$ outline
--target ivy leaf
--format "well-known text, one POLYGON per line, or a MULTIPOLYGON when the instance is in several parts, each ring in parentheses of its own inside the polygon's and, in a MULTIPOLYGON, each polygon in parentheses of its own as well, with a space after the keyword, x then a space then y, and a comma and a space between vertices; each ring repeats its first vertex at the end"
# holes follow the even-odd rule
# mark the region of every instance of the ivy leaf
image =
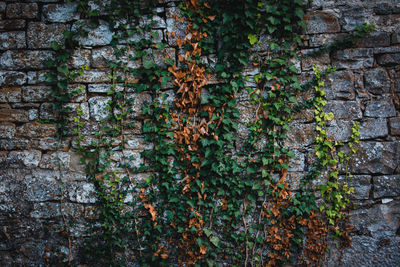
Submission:
POLYGON ((251 45, 255 44, 258 40, 257 36, 253 35, 254 34, 249 34, 248 37, 249 40, 251 45))
POLYGON ((149 69, 153 67, 154 63, 150 60, 144 60, 143 64, 144 68, 149 69))
POLYGON ((61 66, 57 67, 57 71, 65 75, 67 75, 69 71, 67 66, 63 65, 65 66, 61 66))
POLYGON ((217 247, 219 247, 219 241, 220 241, 218 237, 213 236, 213 237, 210 238, 210 242, 213 244, 217 247))
POLYGON ((209 229, 205 228, 204 230, 203 228, 203 231, 206 235, 208 238, 211 234, 213 232, 209 229))

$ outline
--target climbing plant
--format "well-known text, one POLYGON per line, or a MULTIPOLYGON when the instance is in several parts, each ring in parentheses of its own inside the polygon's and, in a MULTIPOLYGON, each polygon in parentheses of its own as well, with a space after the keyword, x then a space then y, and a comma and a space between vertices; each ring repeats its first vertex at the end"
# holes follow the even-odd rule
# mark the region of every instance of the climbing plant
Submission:
MULTIPOLYGON (((60 140, 68 133, 69 120, 67 104, 71 95, 67 90, 68 85, 89 68, 76 71, 67 68, 71 52, 79 45, 79 39, 105 19, 114 33, 110 48, 111 54, 106 60, 111 72, 103 116, 95 126, 83 119, 83 111, 79 107, 73 119, 75 146, 86 168, 87 180, 95 185, 97 197, 96 208, 86 242, 80 253, 88 265, 126 266, 134 262, 143 266, 165 266, 173 264, 192 266, 217 265, 223 262, 235 266, 280 266, 289 262, 319 265, 327 247, 327 240, 332 234, 349 242, 345 217, 352 189, 347 185, 349 152, 345 152, 348 147, 354 154, 359 135, 358 125, 354 124, 351 141, 347 143, 328 139, 326 132, 327 123, 333 119, 333 114, 324 112, 325 99, 322 79, 335 69, 328 66, 323 72, 314 67, 313 79, 301 85, 298 78, 300 71, 296 68, 301 42, 300 34, 306 26, 303 20, 307 5, 300 0, 242 0, 184 0, 178 6, 160 1, 140 1, 110 0, 109 2, 95 1, 97 9, 87 1, 80 1, 78 7, 82 19, 74 30, 65 32, 65 44, 52 43, 56 56, 48 65, 55 71, 47 77, 53 85, 57 126, 60 140), (314 141, 316 158, 295 193, 290 186, 290 162, 295 156, 286 139, 294 116, 307 109, 313 109, 317 135, 314 141), (149 148, 141 153, 132 153, 127 147, 126 133, 137 127, 132 118, 139 115, 143 118, 142 133, 149 148), (156 29, 159 8, 165 8, 167 18, 182 26, 183 32, 166 32, 164 37, 156 29), (245 125, 239 121, 238 96, 251 105, 252 119, 245 125), (173 43, 178 54, 169 54, 166 39, 173 43), (241 140, 237 134, 242 126, 249 129, 241 140), (316 189, 322 194, 323 204, 316 204, 316 189), (339 180, 340 163, 344 166, 345 180, 339 180), (314 182, 325 175, 326 181, 316 188, 314 182), (139 111, 137 99, 147 99, 139 111), (298 99, 306 94, 313 95, 304 101, 298 99), (145 179, 138 181, 137 177, 146 173, 145 179), (244 75, 250 70, 255 75, 244 75), (170 12, 179 7, 180 12, 170 12)), ((350 33, 350 37, 320 49, 317 53, 326 53, 350 46, 357 38, 365 35, 373 27, 363 26, 350 33)))

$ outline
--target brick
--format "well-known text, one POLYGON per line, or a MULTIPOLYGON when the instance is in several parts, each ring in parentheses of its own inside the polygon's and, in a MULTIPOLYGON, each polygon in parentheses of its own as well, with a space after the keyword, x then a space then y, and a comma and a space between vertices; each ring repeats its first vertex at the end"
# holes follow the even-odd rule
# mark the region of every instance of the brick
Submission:
POLYGON ((29 121, 28 116, 28 111, 19 109, 0 109, 0 122, 27 122, 29 121))
POLYGON ((382 68, 374 68, 374 69, 366 71, 364 74, 364 81, 365 89, 371 93, 379 95, 390 92, 390 83, 391 85, 390 79, 386 70, 382 68))
POLYGON ((42 102, 47 101, 51 99, 51 87, 49 86, 25 86, 23 87, 22 88, 22 97, 25 102, 42 102))
POLYGON ((25 48, 26 48, 26 43, 25 32, 20 31, 17 31, 13 32, 8 32, 0 33, 0 50, 18 49, 25 48))
POLYGON ((26 25, 26 21, 22 19, 12 19, 8 20, 0 20, 0 30, 19 30, 24 29, 26 25))
POLYGON ((45 69, 45 64, 49 59, 53 58, 54 53, 52 51, 38 50, 9 50, 0 55, 0 69, 10 70, 33 69, 45 69))
POLYGON ((393 135, 400 135, 400 117, 396 117, 394 118, 390 118, 389 120, 390 130, 390 134, 393 135))
POLYGON ((44 5, 43 8, 43 16, 45 21, 48 22, 68 22, 79 19, 79 14, 77 10, 78 3, 67 3, 63 4, 52 4, 44 5))
POLYGON ((21 88, 19 87, 0 87, 0 102, 20 102, 21 100, 21 88))
POLYGON ((383 98, 379 99, 372 100, 366 105, 365 112, 365 116, 370 117, 377 117, 381 118, 392 117, 396 116, 396 110, 391 99, 387 98, 383 98))
POLYGON ((51 44, 53 41, 57 42, 61 42, 63 39, 63 32, 67 29, 65 24, 45 24, 42 22, 32 22, 28 24, 27 35, 28 44, 28 48, 34 49, 39 48, 51 48, 51 44))
POLYGON ((35 3, 13 3, 7 5, 6 14, 7 18, 36 18, 38 15, 38 5, 35 3))
POLYGON ((0 71, 0 86, 10 86, 21 85, 25 84, 27 80, 27 76, 26 73, 22 72, 12 71, 0 71))
POLYGON ((305 15, 304 17, 305 23, 306 21, 307 27, 306 32, 310 34, 323 33, 327 33, 338 32, 340 31, 340 27, 339 23, 338 18, 333 15, 333 14, 327 12, 317 11, 313 11, 315 12, 310 12, 305 15))

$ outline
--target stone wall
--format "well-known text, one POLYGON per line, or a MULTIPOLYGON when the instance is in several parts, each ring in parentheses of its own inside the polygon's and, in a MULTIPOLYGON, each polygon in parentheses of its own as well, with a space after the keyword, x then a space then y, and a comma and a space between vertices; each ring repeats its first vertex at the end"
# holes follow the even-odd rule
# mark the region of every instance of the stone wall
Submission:
MULTIPOLYGON (((0 262, 2 266, 45 266, 47 259, 65 257, 68 253, 68 243, 63 235, 63 216, 71 225, 73 255, 75 262, 79 265, 78 249, 88 226, 85 218, 92 216, 95 197, 93 185, 87 182, 73 143, 74 135, 70 136, 59 145, 55 136, 57 126, 43 122, 52 118, 50 87, 45 82, 45 62, 52 57, 51 42, 62 40, 64 30, 71 28, 79 16, 75 11, 76 4, 59 2, 55 0, 0 1, 0 262), (64 195, 62 202, 61 197, 61 187, 64 195), (62 203, 63 214, 59 211, 62 203)), ((309 77, 314 63, 322 67, 333 64, 338 69, 325 80, 328 102, 326 109, 335 113, 335 119, 328 128, 329 136, 339 140, 348 140, 351 134, 352 121, 358 121, 361 125, 361 140, 357 154, 351 159, 350 172, 355 176, 349 182, 356 189, 352 200, 357 208, 351 212, 350 222, 356 226, 351 234, 353 239, 353 247, 339 251, 333 246, 324 265, 329 266, 398 266, 400 262, 400 70, 400 2, 396 0, 342 0, 330 1, 314 0, 306 17, 308 27, 303 37, 304 43, 302 53, 306 53, 324 44, 343 37, 344 33, 365 22, 376 24, 376 30, 368 36, 358 41, 353 48, 297 62, 303 77, 309 77)), ((91 67, 69 89, 81 86, 85 89, 80 95, 74 97, 69 104, 75 111, 79 105, 83 111, 83 119, 87 122, 84 130, 89 136, 98 126, 98 121, 106 115, 104 104, 108 99, 106 92, 110 85, 109 74, 105 60, 113 56, 112 49, 109 45, 113 34, 104 22, 94 30, 90 30, 88 36, 80 40, 82 46, 74 52, 71 67, 76 68, 86 65, 91 67)), ((291 165, 291 177, 301 176, 310 164, 312 139, 315 135, 311 116, 306 112, 292 122, 288 138, 296 156, 291 165)), ((144 93, 135 96, 133 120, 138 127, 126 133, 125 152, 135 156, 137 166, 141 163, 140 154, 149 144, 144 143, 141 133, 141 104, 150 97, 144 93)), ((181 26, 166 16, 166 12, 177 12, 176 3, 170 1, 159 7, 156 27, 161 37, 169 42, 168 53, 174 56, 179 52, 174 39, 168 39, 166 32, 179 31, 181 26)), ((241 116, 239 129, 255 117, 244 95, 239 97, 238 106, 241 116)), ((245 136, 244 130, 239 132, 238 145, 245 136)), ((296 181, 293 177, 290 185, 295 189, 296 181)), ((254 76, 254 70, 250 69, 245 72, 254 76)), ((173 90, 165 90, 173 97, 173 90)))

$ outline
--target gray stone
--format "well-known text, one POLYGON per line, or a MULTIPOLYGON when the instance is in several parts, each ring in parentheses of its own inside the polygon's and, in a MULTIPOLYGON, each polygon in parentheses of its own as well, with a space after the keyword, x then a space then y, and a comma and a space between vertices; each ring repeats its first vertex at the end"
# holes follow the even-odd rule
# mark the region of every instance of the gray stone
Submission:
POLYGON ((104 47, 92 50, 92 66, 96 68, 109 68, 110 62, 119 62, 124 63, 127 67, 132 68, 136 68, 140 67, 140 59, 134 60, 136 53, 133 49, 128 50, 130 51, 125 51, 117 58, 115 54, 117 51, 117 49, 123 49, 123 47, 119 46, 116 48, 107 46, 109 47, 104 47))
POLYGON ((37 3, 12 3, 7 5, 6 14, 7 18, 36 18, 38 15, 38 7, 37 3))
POLYGON ((89 204, 92 203, 92 204, 96 202, 97 200, 96 194, 97 195, 94 185, 89 183, 80 183, 76 185, 75 185, 73 189, 69 191, 69 200, 73 202, 89 204))
POLYGON ((177 46, 176 40, 179 38, 179 39, 183 39, 186 35, 184 31, 185 30, 187 26, 187 22, 185 21, 182 23, 179 19, 181 18, 180 9, 177 7, 171 7, 166 10, 166 14, 167 20, 166 18, 167 36, 168 44, 171 46, 177 46), (174 37, 171 33, 175 33, 174 37))
POLYGON ((152 143, 146 142, 144 138, 141 136, 125 136, 125 143, 124 147, 127 149, 134 150, 138 150, 140 151, 153 149, 154 145, 152 143))
POLYGON ((93 97, 88 100, 90 112, 90 117, 97 121, 103 120, 107 118, 110 114, 110 112, 106 107, 108 106, 108 102, 112 100, 112 98, 110 97, 96 96, 97 97, 93 97))
POLYGON ((399 44, 400 42, 400 31, 398 32, 392 33, 391 38, 391 43, 394 44, 399 44))
POLYGON ((17 49, 26 48, 26 43, 25 32, 20 31, 16 31, 14 32, 8 32, 0 33, 0 50, 17 49))
POLYGON ((13 166, 17 167, 20 162, 25 166, 29 168, 37 167, 38 166, 41 159, 41 152, 38 150, 31 150, 27 151, 11 151, 8 156, 7 161, 13 166))
POLYGON ((51 88, 48 86, 24 86, 22 89, 22 99, 26 102, 42 102, 50 100, 51 96, 51 88))
POLYGON ((365 116, 370 117, 379 117, 381 118, 392 117, 396 116, 396 110, 391 99, 387 98, 381 98, 383 99, 372 100, 366 105, 365 112, 365 116))
POLYGON ((361 140, 377 138, 382 137, 384 137, 388 135, 388 131, 387 122, 385 118, 379 118, 377 119, 368 119, 362 122, 360 126, 360 138, 361 140))
POLYGON ((326 131, 327 137, 332 140, 345 142, 349 141, 352 134, 351 127, 352 127, 352 123, 351 121, 333 120, 327 128, 326 131))
POLYGON ((81 75, 76 78, 76 82, 81 83, 100 83, 109 82, 110 80, 109 76, 111 75, 111 71, 103 71, 94 69, 92 70, 86 71, 81 75))
POLYGON ((400 135, 400 117, 394 117, 396 118, 391 118, 389 119, 390 131, 391 135, 400 135))
POLYGON ((17 128, 17 132, 18 136, 36 138, 46 137, 55 136, 56 134, 56 125, 52 124, 48 124, 36 122, 30 122, 22 125, 17 128))
MULTIPOLYGON (((78 40, 82 46, 94 46, 109 45, 112 40, 113 34, 110 30, 108 24, 104 21, 100 21, 98 27, 94 28, 92 28, 88 26, 82 27, 85 28, 83 29, 88 31, 88 32, 87 36, 83 37, 82 36, 78 37, 78 40)), ((74 31, 74 27, 73 25, 73 29, 74 31)))
POLYGON ((31 22, 28 24, 27 35, 28 47, 32 49, 41 48, 51 48, 52 41, 60 43, 63 39, 63 32, 68 28, 63 24, 45 24, 42 22, 31 22))
POLYGON ((304 19, 307 25, 307 27, 306 32, 310 34, 323 33, 339 32, 340 31, 340 27, 338 19, 336 16, 330 13, 321 11, 314 11, 307 13, 304 17, 304 19))
POLYGON ((349 172, 355 174, 392 174, 398 167, 400 163, 400 144, 397 142, 360 142, 357 146, 356 144, 357 151, 355 155, 350 158, 349 167, 349 172))
POLYGON ((329 100, 353 100, 355 96, 354 87, 354 74, 350 71, 337 71, 327 76, 324 90, 326 93, 326 98, 329 100))
POLYGON ((57 170, 61 168, 63 170, 68 170, 70 169, 71 155, 67 152, 63 152, 58 151, 54 152, 43 154, 41 160, 39 164, 39 167, 43 169, 50 169, 57 170))
POLYGON ((128 116, 130 119, 140 117, 142 116, 142 109, 146 104, 147 103, 151 103, 152 99, 150 95, 144 92, 140 93, 127 94, 127 99, 131 99, 133 101, 132 106, 132 110, 128 116))
MULTIPOLYGON (((325 54, 327 53, 321 55, 315 56, 305 56, 301 61, 301 68, 303 71, 307 71, 312 70, 314 66, 318 66, 320 68, 318 69, 323 69, 325 65, 330 65, 330 59, 329 54, 325 54)), ((302 54, 310 54, 315 49, 308 49, 302 51, 302 54)))
POLYGON ((26 73, 22 72, 10 71, 0 71, 0 86, 9 86, 22 85, 26 83, 27 79, 27 77, 26 73))
POLYGON ((53 58, 54 53, 52 51, 38 50, 10 50, 1 54, 0 59, 0 68, 3 69, 9 70, 32 69, 45 69, 45 64, 49 59, 53 58))
POLYGON ((286 144, 290 147, 295 148, 299 148, 305 146, 311 145, 313 142, 316 136, 315 125, 313 124, 309 124, 291 123, 290 125, 290 129, 287 134, 287 138, 285 144, 286 144))
POLYGON ((390 34, 386 32, 372 32, 365 37, 360 39, 356 40, 355 45, 358 47, 376 47, 381 46, 379 47, 386 46, 390 46, 390 34))
POLYGON ((360 69, 372 67, 374 63, 373 53, 373 49, 367 48, 359 48, 357 49, 348 49, 340 50, 334 54, 335 61, 333 62, 337 69, 360 69))
POLYGON ((390 90, 390 79, 385 69, 381 68, 375 68, 373 69, 365 72, 364 75, 364 80, 365 88, 371 93, 380 95, 384 93, 388 93, 390 90))
POLYGON ((11 19, 7 20, 0 20, 0 30, 20 30, 24 29, 26 25, 26 21, 22 19, 11 19))
POLYGON ((378 64, 384 66, 394 66, 400 63, 400 53, 395 53, 393 54, 386 54, 378 55, 377 60, 378 64))
POLYGON ((68 22, 79 19, 79 14, 77 11, 78 3, 66 3, 64 4, 52 4, 44 5, 43 8, 43 12, 42 10, 43 17, 46 22, 68 22))
POLYGON ((21 100, 21 88, 19 87, 4 87, 0 88, 0 103, 3 102, 9 103, 16 102, 20 102, 21 100))
POLYGON ((15 124, 11 123, 3 122, 0 125, 0 138, 5 138, 10 139, 14 137, 16 132, 16 128, 15 124))
POLYGON ((400 175, 389 175, 385 176, 377 176, 373 178, 374 189, 373 194, 374 198, 391 197, 396 197, 400 196, 400 175))
MULTIPOLYGON (((354 188, 354 193, 351 194, 349 198, 359 200, 364 200, 369 199, 369 195, 372 187, 371 182, 371 176, 367 175, 355 175, 352 177, 350 177, 346 180, 348 180, 348 184, 349 186, 354 188)), ((341 180, 345 180, 345 177, 341 176, 343 177, 340 177, 341 180)))
POLYGON ((0 121, 1 123, 6 122, 27 122, 29 121, 28 116, 28 111, 19 109, 10 109, 6 108, 8 109, 0 109, 0 121))
POLYGON ((76 49, 72 52, 70 63, 72 68, 80 69, 83 67, 90 66, 91 50, 87 49, 80 48, 76 49))
POLYGON ((355 101, 343 101, 335 100, 333 101, 329 101, 325 107, 324 106, 324 110, 326 113, 331 112, 334 114, 335 119, 342 119, 349 120, 358 119, 362 118, 362 114, 359 103, 355 101))

